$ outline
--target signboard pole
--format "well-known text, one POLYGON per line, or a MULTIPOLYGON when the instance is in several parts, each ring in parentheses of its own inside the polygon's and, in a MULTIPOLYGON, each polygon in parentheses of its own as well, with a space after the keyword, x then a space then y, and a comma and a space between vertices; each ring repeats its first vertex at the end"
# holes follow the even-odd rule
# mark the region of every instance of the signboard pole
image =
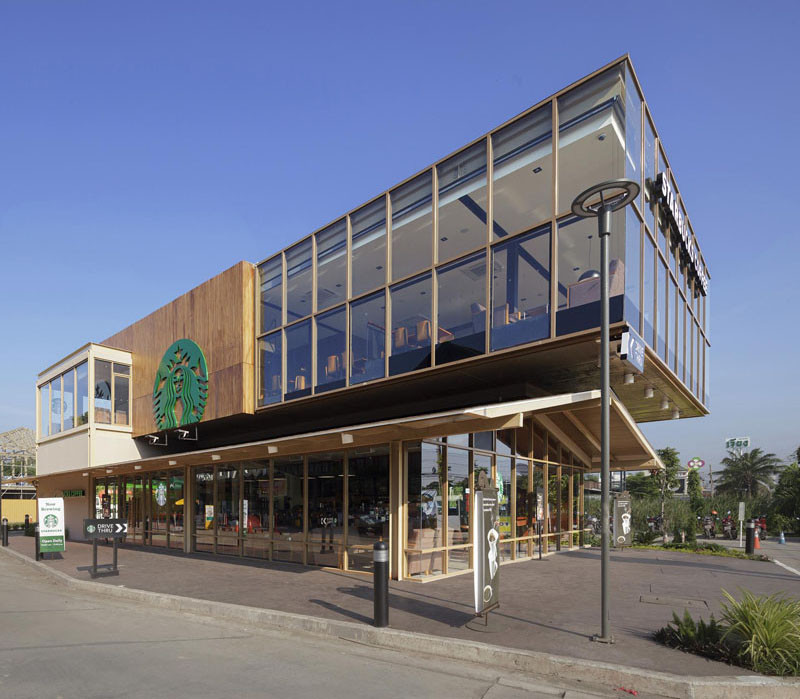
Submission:
POLYGON ((743 524, 745 517, 745 503, 740 501, 738 510, 739 528, 739 548, 743 548, 743 524))
POLYGON ((97 578, 97 571, 98 549, 98 545, 97 540, 95 537, 92 542, 93 546, 92 551, 92 567, 89 575, 93 578, 97 578))

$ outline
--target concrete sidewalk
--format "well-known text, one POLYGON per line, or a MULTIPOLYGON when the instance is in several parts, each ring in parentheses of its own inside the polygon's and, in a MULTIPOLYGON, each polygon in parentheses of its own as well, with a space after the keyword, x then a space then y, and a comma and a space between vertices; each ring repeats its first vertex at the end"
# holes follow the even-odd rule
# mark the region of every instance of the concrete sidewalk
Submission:
MULTIPOLYGON (((612 554, 612 629, 617 642, 609 646, 590 642, 590 636, 599 628, 599 551, 583 550, 505 566, 501 570, 501 609, 491 615, 488 627, 472 617, 472 576, 466 575, 430 583, 392 582, 390 592, 390 625, 396 629, 672 673, 699 676, 741 676, 747 671, 664 647, 652 641, 651 633, 671 620, 673 610, 681 614, 686 607, 698 616, 718 612, 721 587, 735 594, 742 587, 758 593, 786 592, 800 596, 800 578, 772 563, 648 550, 630 550, 612 554)), ((126 546, 119 551, 120 576, 97 579, 104 584, 332 619, 372 624, 372 580, 368 576, 294 565, 178 553, 126 546)), ((91 560, 91 545, 71 541, 59 559, 44 561, 47 566, 79 579, 90 580, 86 569, 91 560)), ((32 558, 33 538, 16 535, 10 538, 11 548, 32 558)), ((111 547, 100 547, 99 562, 111 562, 111 547)))

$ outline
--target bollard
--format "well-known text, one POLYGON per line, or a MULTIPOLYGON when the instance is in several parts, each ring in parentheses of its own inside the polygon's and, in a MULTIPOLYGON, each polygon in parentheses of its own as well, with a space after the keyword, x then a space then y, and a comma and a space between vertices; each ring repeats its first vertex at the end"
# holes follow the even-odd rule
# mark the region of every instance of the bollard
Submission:
POLYGON ((388 546, 381 538, 381 539, 373 545, 374 593, 374 627, 388 627, 389 619, 388 596, 389 563, 388 546))
POLYGON ((25 523, 25 525, 26 530, 30 522, 30 516, 27 514, 25 514, 24 525, 25 523))
POLYGON ((35 549, 35 560, 39 561, 41 557, 40 550, 40 537, 39 526, 37 522, 34 529, 35 549))
POLYGON ((8 522, 7 518, 3 518, 0 527, 0 539, 3 547, 8 547, 8 522))
POLYGON ((753 554, 755 549, 755 524, 753 519, 748 519, 746 525, 746 531, 745 552, 748 554, 753 554))

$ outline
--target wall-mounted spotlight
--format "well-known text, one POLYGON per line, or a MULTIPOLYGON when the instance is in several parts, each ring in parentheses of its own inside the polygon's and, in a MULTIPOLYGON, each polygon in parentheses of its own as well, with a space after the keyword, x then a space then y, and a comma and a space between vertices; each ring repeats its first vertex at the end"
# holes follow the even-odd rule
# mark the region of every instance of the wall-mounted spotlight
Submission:
POLYGON ((168 461, 168 465, 173 466, 177 465, 177 461, 172 459, 171 459, 169 460, 168 461))
POLYGON ((274 454, 278 452, 278 447, 276 446, 270 445, 266 448, 269 454, 274 454))
POLYGON ((221 458, 221 456, 217 454, 212 454, 211 457, 212 461, 219 461, 221 458))
POLYGON ((137 471, 142 469, 142 466, 140 465, 135 465, 134 468, 134 470, 138 470, 137 471))
POLYGON ((654 397, 654 391, 652 387, 646 387, 644 391, 644 396, 646 399, 650 399, 654 397))
POLYGON ((628 385, 633 384, 634 384, 635 378, 634 374, 632 373, 625 373, 624 376, 624 384, 628 385))
POLYGON ((661 404, 660 406, 661 410, 668 410, 669 408, 669 403, 668 399, 665 397, 663 398, 662 399, 661 404))
POLYGON ((674 409, 672 413, 672 419, 679 419, 680 417, 680 412, 678 409, 674 409))

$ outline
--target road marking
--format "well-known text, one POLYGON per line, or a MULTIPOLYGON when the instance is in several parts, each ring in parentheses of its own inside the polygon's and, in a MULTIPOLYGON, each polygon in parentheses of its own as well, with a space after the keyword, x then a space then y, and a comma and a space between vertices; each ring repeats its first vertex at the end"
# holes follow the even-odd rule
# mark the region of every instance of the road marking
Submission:
POLYGON ((783 568, 795 574, 796 575, 800 576, 800 571, 786 565, 779 561, 773 558, 773 562, 783 568))

